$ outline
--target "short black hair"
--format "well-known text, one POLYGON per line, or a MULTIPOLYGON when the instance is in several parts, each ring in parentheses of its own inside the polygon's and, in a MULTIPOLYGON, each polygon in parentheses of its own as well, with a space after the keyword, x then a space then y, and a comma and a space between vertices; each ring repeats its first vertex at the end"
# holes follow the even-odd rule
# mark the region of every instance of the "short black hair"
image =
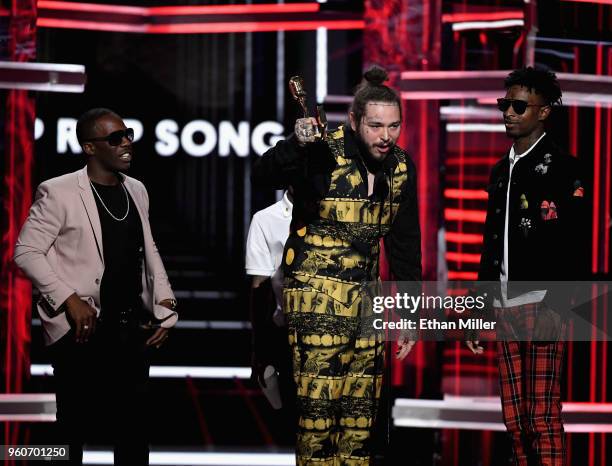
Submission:
POLYGON ((358 126, 362 118, 365 113, 365 109, 368 102, 378 101, 379 102, 393 103, 397 104, 399 109, 401 118, 402 112, 401 99, 396 91, 383 83, 388 80, 388 74, 384 69, 377 66, 372 66, 364 73, 362 81, 356 88, 353 101, 350 110, 354 115, 358 126))
POLYGON ((107 115, 111 115, 120 118, 117 113, 107 108, 94 108, 87 111, 80 116, 77 122, 76 129, 76 133, 79 144, 81 145, 88 139, 93 137, 94 127, 97 120, 107 115))
POLYGON ((534 92, 542 96, 547 105, 561 105, 562 101, 562 93, 560 85, 554 72, 541 67, 533 67, 530 66, 512 71, 506 78, 504 82, 504 86, 506 90, 515 85, 518 85, 527 88, 530 92, 534 92))

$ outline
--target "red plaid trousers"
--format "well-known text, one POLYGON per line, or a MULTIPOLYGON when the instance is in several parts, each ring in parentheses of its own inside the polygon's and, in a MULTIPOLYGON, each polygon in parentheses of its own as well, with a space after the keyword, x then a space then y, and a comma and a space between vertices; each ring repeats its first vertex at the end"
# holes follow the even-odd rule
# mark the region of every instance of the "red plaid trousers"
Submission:
MULTIPOLYGON (((539 342, 498 340, 498 352, 500 376, 500 384, 503 418, 508 432, 511 437, 514 456, 514 465, 519 466, 565 466, 565 446, 564 431, 561 416, 561 403, 560 386, 565 343, 561 341, 547 343, 539 342)), ((533 329, 540 302, 519 306, 495 310, 508 318, 498 319, 498 329, 507 335, 512 335, 513 331, 503 326, 516 325, 533 329)))

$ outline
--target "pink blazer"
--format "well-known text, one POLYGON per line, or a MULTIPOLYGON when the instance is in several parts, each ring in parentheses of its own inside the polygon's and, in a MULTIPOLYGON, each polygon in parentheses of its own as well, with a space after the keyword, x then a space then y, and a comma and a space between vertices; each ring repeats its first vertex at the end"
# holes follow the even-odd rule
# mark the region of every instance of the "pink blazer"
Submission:
MULTIPOLYGON (((43 324, 45 343, 48 345, 56 341, 68 332, 70 327, 64 312, 57 314, 58 309, 74 292, 100 312, 100 288, 104 270, 102 234, 98 211, 85 167, 79 171, 48 180, 39 185, 34 201, 17 241, 14 258, 17 265, 33 283, 42 295, 36 306, 43 324)), ((177 321, 177 313, 157 304, 165 299, 175 299, 165 269, 152 236, 148 215, 149 200, 145 186, 139 180, 123 175, 125 187, 133 199, 143 227, 145 260, 142 279, 143 289, 142 298, 145 308, 157 319, 163 320, 162 327, 172 327, 177 321)))

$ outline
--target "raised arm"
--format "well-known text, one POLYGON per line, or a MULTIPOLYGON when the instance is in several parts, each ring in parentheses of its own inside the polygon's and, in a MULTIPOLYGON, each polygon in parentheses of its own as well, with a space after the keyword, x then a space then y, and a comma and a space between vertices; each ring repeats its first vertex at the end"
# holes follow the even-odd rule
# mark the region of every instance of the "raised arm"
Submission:
POLYGON ((306 161, 310 148, 315 145, 317 129, 315 118, 304 118, 296 120, 295 131, 285 140, 279 142, 260 157, 253 165, 252 177, 255 183, 277 189, 284 189, 291 185, 299 184, 307 175, 306 161))

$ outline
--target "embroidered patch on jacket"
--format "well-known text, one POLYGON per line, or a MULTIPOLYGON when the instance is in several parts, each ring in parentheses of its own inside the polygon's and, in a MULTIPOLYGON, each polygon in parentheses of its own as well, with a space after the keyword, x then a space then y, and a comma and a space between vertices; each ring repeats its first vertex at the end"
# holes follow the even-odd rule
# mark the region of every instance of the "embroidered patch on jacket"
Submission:
POLYGON ((556 204, 552 201, 543 200, 540 207, 541 216, 542 220, 546 221, 558 218, 557 213, 557 208, 556 204))
POLYGON ((535 172, 541 175, 542 175, 546 174, 548 170, 548 166, 542 163, 540 163, 534 168, 535 172))
POLYGON ((529 206, 527 199, 525 194, 521 194, 520 199, 520 209, 523 210, 527 210, 529 206))
POLYGON ((527 237, 528 233, 532 226, 531 223, 531 219, 522 217, 519 227, 522 231, 524 236, 527 237))
POLYGON ((574 183, 574 186, 573 197, 584 197, 584 189, 580 180, 576 180, 574 183))

